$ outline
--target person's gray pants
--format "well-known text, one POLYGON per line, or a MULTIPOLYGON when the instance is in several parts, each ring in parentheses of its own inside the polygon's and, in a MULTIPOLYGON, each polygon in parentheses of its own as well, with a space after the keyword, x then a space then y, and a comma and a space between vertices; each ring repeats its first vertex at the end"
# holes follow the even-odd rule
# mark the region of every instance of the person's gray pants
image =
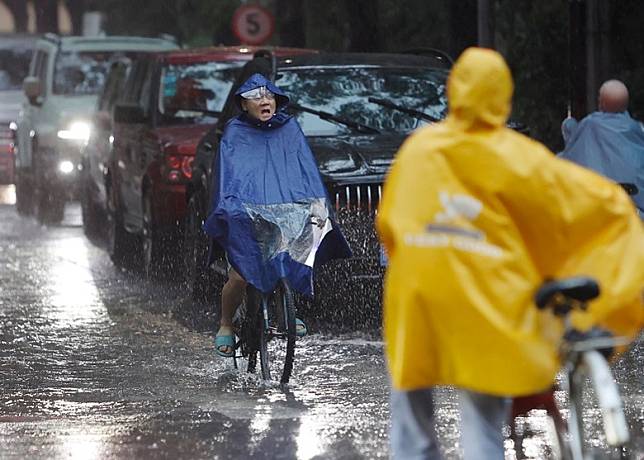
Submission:
MULTIPOLYGON (((412 391, 403 391, 391 390, 391 430, 390 434, 391 458, 398 460, 432 460, 441 458, 435 427, 434 407, 431 388, 412 391)), ((504 446, 503 427, 508 421, 510 409, 510 399, 487 395, 459 389, 458 396, 461 419, 461 442, 465 460, 504 460, 504 446)))

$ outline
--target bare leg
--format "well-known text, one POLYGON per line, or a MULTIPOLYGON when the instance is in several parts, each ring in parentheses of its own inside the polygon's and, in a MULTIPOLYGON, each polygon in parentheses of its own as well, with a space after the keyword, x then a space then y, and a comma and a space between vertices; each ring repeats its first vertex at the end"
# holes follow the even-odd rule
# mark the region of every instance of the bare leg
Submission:
MULTIPOLYGON (((233 268, 229 268, 229 277, 222 290, 220 328, 217 335, 232 335, 232 320, 236 310, 242 301, 246 286, 246 282, 233 268)), ((219 348, 224 353, 229 352, 229 347, 225 346, 219 348)))

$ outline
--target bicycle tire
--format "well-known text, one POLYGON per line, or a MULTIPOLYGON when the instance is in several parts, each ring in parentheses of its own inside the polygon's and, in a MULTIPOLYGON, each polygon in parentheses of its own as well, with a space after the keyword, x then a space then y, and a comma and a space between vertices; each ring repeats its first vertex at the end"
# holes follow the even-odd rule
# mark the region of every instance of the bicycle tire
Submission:
POLYGON ((255 373, 260 341, 259 338, 260 311, 259 305, 260 299, 260 295, 253 287, 249 285, 246 290, 245 296, 242 302, 238 308, 233 319, 233 328, 237 337, 233 359, 233 364, 235 369, 239 369, 241 363, 239 359, 244 357, 247 361, 246 371, 249 373, 255 373))
POLYGON ((568 442, 566 447, 568 451, 563 458, 568 458, 575 460, 584 458, 584 436, 583 413, 583 390, 585 374, 573 371, 569 373, 568 377, 569 393, 569 412, 567 421, 568 437, 568 442))
POLYGON ((268 315, 269 328, 267 329, 260 312, 259 331, 260 342, 259 351, 262 376, 264 380, 271 380, 271 372, 280 377, 280 384, 287 384, 292 374, 296 339, 295 308, 294 296, 286 280, 281 279, 272 295, 264 296, 262 302, 266 304, 268 315))

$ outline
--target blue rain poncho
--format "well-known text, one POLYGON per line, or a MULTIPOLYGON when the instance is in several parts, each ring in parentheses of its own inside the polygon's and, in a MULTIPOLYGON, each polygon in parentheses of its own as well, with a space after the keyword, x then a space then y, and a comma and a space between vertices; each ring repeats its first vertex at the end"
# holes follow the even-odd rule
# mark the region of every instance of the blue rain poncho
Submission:
POLYGON ((227 122, 221 141, 218 156, 214 159, 211 210, 203 228, 226 252, 229 263, 245 280, 264 293, 272 291, 280 278, 286 278, 292 288, 306 295, 313 295, 313 267, 330 259, 350 257, 351 252, 333 217, 326 190, 320 176, 316 162, 297 121, 283 110, 289 99, 281 90, 260 74, 254 74, 235 92, 239 105, 240 93, 264 86, 276 95, 277 113, 268 121, 262 122, 243 113, 227 122))
POLYGON ((640 191, 632 197, 638 209, 640 217, 644 217, 644 128, 626 112, 618 113, 594 112, 582 120, 578 125, 564 122, 564 133, 566 140, 566 146, 560 157, 567 159, 597 172, 617 182, 635 184, 640 191))

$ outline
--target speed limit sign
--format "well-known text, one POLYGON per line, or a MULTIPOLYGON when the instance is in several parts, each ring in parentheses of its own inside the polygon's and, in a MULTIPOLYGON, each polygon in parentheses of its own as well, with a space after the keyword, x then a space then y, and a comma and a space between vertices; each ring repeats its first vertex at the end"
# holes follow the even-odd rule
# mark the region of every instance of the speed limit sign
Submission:
POLYGON ((272 35, 274 31, 274 17, 267 9, 259 5, 241 5, 235 12, 232 19, 232 30, 241 43, 251 45, 260 45, 266 42, 272 35))

